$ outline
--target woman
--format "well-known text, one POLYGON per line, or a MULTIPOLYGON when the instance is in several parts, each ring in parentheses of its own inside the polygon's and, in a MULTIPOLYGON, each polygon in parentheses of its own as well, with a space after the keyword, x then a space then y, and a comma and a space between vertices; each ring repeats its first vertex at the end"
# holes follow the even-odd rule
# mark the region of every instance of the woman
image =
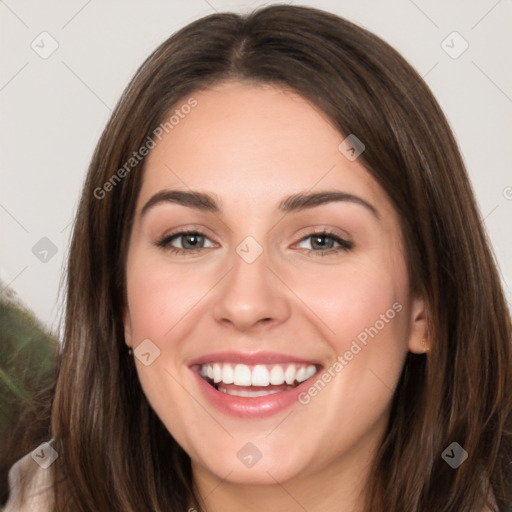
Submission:
POLYGON ((247 15, 217 14, 193 22, 166 41, 146 60, 123 95, 96 148, 78 210, 69 259, 65 334, 51 413, 51 443, 39 447, 10 473, 15 503, 22 489, 43 489, 37 510, 110 511, 256 510, 415 511, 498 511, 512 503, 512 443, 510 322, 495 265, 457 145, 440 109, 425 83, 400 55, 376 36, 332 14, 305 7, 271 6, 247 15), (36 457, 51 462, 46 470, 35 465, 36 457))

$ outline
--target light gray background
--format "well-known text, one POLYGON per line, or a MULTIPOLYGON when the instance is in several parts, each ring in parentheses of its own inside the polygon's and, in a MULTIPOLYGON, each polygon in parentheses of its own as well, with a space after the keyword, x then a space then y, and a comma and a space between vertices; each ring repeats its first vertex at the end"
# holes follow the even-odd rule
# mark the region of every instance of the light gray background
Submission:
MULTIPOLYGON (((62 300, 57 294, 71 233, 71 224, 88 164, 97 140, 125 86, 145 57, 171 34, 189 22, 215 11, 233 10, 243 13, 258 6, 278 2, 214 0, 173 1, 79 0, 42 1, 0 0, 0 53, 2 60, 0 79, 0 277, 49 328, 57 332, 62 300), (58 251, 44 263, 33 254, 32 247, 43 237, 49 238, 58 251), (32 42, 48 50, 51 41, 40 36, 44 30, 60 45, 50 57, 43 59, 31 47, 32 42)), ((324 1, 292 3, 317 7, 336 13, 374 32, 395 47, 425 78, 447 116, 459 142, 500 267, 509 305, 512 280, 512 239, 510 227, 512 208, 512 61, 512 0, 447 1, 407 0, 324 1), (455 30, 469 43, 469 48, 455 60, 446 53, 440 43, 455 30)), ((458 49, 461 43, 452 37, 445 43, 458 49)))

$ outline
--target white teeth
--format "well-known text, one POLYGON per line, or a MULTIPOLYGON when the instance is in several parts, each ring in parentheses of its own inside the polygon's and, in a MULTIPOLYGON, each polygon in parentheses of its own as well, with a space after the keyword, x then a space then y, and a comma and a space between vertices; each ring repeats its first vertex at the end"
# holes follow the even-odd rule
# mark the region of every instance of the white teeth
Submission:
POLYGON ((213 368, 213 377, 214 383, 218 383, 222 381, 222 369, 219 363, 214 363, 213 368))
POLYGON ((297 372, 296 375, 296 379, 298 382, 302 382, 306 380, 306 369, 305 367, 301 367, 297 372))
POLYGON ((226 384, 232 384, 234 381, 234 371, 231 365, 227 364, 223 364, 222 377, 222 382, 226 384))
POLYGON ((240 386, 251 386, 252 379, 251 374, 251 369, 247 365, 241 364, 237 364, 235 368, 234 375, 234 384, 240 386))
POLYGON ((279 365, 274 365, 270 372, 270 383, 273 385, 280 385, 284 383, 285 381, 285 376, 283 368, 279 365))
MULTIPOLYGON (((233 365, 229 363, 215 362, 201 365, 199 372, 202 377, 210 379, 216 384, 233 384, 246 387, 252 386, 265 387, 272 385, 279 385, 286 384, 291 387, 294 383, 301 383, 312 377, 318 371, 315 365, 306 365, 297 363, 277 364, 270 365, 260 364, 252 366, 241 364, 233 365)), ((266 395, 271 390, 263 391, 266 395)), ((260 395, 246 395, 249 396, 262 396, 260 395)))
POLYGON ((309 365, 306 369, 306 380, 310 378, 314 375, 316 374, 317 370, 316 366, 314 365, 309 365))
POLYGON ((264 365, 256 365, 252 372, 252 386, 269 386, 269 372, 264 365))
POLYGON ((293 383, 295 379, 296 371, 296 370, 295 366, 291 365, 289 365, 285 372, 285 380, 288 385, 294 384, 293 383))

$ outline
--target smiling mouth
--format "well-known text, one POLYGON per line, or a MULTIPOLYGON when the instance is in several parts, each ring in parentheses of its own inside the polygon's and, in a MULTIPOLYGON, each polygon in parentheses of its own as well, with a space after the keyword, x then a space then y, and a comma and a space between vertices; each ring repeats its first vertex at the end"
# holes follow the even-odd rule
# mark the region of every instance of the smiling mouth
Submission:
POLYGON ((207 382, 218 391, 232 396, 251 397, 259 397, 290 390, 313 377, 319 370, 319 366, 312 364, 293 363, 275 364, 261 364, 251 365, 216 362, 201 365, 199 369, 199 375, 207 382))

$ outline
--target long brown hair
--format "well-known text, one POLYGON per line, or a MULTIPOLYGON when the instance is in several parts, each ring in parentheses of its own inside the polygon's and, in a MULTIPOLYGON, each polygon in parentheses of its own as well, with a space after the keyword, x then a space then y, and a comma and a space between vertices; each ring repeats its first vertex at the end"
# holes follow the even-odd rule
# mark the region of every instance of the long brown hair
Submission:
POLYGON ((424 81, 398 53, 375 35, 333 14, 310 8, 280 5, 259 9, 246 16, 229 13, 211 15, 193 22, 169 38, 144 62, 124 93, 102 135, 92 159, 76 217, 67 273, 67 296, 64 340, 52 410, 52 432, 61 455, 54 465, 57 511, 184 511, 191 503, 201 511, 201 500, 194 487, 189 457, 169 434, 147 402, 124 343, 122 313, 125 302, 125 264, 128 238, 143 174, 144 158, 116 179, 112 177, 143 146, 171 110, 200 90, 227 80, 272 84, 298 92, 326 113, 342 135, 355 134, 367 147, 360 159, 388 195, 400 216, 412 286, 428 303, 428 355, 408 355, 393 401, 388 429, 375 460, 367 494, 366 511, 459 512, 480 511, 491 488, 500 509, 512 503, 512 366, 510 317, 504 299, 496 266, 457 145, 443 113, 424 81), (457 469, 450 468, 441 454, 454 441, 468 451, 468 459, 457 469))

